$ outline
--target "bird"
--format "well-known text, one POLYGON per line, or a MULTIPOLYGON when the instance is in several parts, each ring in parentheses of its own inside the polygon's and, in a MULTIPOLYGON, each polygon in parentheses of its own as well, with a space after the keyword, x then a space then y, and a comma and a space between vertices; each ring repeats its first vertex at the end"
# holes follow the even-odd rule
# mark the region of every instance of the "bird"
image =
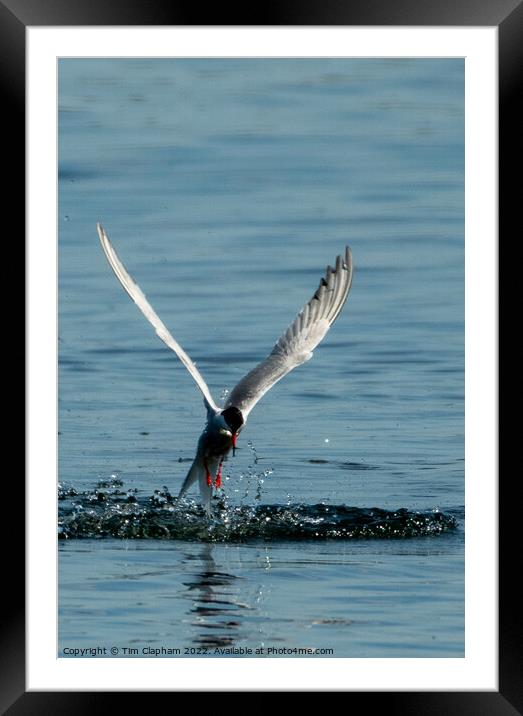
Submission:
POLYGON ((191 375, 202 395, 207 414, 205 427, 199 438, 194 459, 178 494, 178 499, 184 496, 194 483, 198 482, 202 504, 207 515, 212 516, 211 501, 215 489, 220 489, 222 485, 222 466, 231 451, 235 454, 238 436, 245 427, 250 412, 266 392, 291 371, 311 358, 316 347, 322 340, 342 310, 352 285, 353 267, 351 248, 346 246, 343 255, 338 255, 333 266, 327 266, 325 274, 313 296, 303 307, 293 321, 277 340, 268 356, 243 377, 228 395, 223 407, 218 406, 196 365, 167 329, 136 282, 131 276, 119 258, 102 225, 97 222, 97 229, 102 247, 109 264, 125 290, 154 329, 157 335, 178 357, 191 375))

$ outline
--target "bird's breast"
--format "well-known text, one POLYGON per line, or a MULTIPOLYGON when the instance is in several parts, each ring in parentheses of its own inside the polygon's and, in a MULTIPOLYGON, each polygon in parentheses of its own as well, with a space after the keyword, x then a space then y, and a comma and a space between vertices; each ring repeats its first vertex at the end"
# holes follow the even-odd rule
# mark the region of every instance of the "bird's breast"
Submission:
POLYGON ((216 430, 207 431, 203 433, 200 443, 200 448, 205 456, 222 456, 228 453, 232 447, 232 433, 224 428, 220 428, 216 430))

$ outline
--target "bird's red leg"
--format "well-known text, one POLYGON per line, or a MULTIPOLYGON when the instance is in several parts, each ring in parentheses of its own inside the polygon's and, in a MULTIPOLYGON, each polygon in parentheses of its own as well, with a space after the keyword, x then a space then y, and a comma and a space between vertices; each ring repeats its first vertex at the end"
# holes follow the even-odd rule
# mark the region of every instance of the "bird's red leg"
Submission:
POLYGON ((218 472, 217 472, 215 481, 215 485, 216 489, 221 487, 222 469, 223 460, 221 460, 219 464, 218 472))
POLYGON ((207 460, 204 460, 204 466, 206 471, 206 475, 207 485, 211 487, 212 485, 212 477, 211 475, 208 467, 207 460))
POLYGON ((233 456, 235 456, 236 447, 237 441, 237 433, 233 433, 232 438, 232 444, 233 452, 233 456))

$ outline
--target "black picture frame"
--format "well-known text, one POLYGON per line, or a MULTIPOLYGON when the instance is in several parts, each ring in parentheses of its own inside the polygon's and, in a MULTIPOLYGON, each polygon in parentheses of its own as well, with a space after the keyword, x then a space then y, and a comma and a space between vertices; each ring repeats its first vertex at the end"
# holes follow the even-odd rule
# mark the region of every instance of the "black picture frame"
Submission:
MULTIPOLYGON (((2 114, 4 143, 17 148, 10 161, 4 160, 4 179, 8 178, 6 203, 16 221, 11 226, 21 227, 25 209, 25 33, 27 26, 108 25, 309 25, 489 26, 498 28, 499 60, 500 180, 499 184, 500 236, 512 227, 511 215, 521 194, 520 181, 513 181, 520 173, 521 153, 515 150, 520 144, 522 119, 516 104, 521 92, 521 69, 523 65, 523 3, 519 0, 463 0, 423 2, 419 0, 371 0, 343 3, 336 0, 300 3, 265 3, 242 11, 222 4, 202 10, 201 6, 162 0, 114 0, 110 4, 96 0, 0 0, 0 81, 4 110, 2 114)), ((512 506, 518 503, 519 479, 508 479, 500 483, 499 600, 499 692, 349 692, 344 697, 352 709, 360 701, 364 709, 385 709, 388 714, 440 715, 523 714, 523 665, 520 593, 517 577, 522 573, 517 520, 512 506)), ((5 543, 9 545, 10 568, 4 565, 4 617, 0 640, 0 710, 11 715, 50 713, 54 715, 90 713, 108 708, 121 708, 122 692, 25 692, 25 551, 23 531, 20 526, 23 485, 20 477, 3 499, 16 500, 19 509, 5 509, 3 516, 5 543)), ((9 365, 23 365, 23 359, 13 360, 24 340, 15 338, 24 321, 10 320, 9 365)), ((24 262, 24 245, 19 227, 14 240, 6 241, 24 262)), ((137 706, 141 693, 132 693, 133 704, 137 706)), ((514 230, 520 232, 520 222, 513 221, 514 230)), ((176 695, 164 693, 170 699, 176 695)))

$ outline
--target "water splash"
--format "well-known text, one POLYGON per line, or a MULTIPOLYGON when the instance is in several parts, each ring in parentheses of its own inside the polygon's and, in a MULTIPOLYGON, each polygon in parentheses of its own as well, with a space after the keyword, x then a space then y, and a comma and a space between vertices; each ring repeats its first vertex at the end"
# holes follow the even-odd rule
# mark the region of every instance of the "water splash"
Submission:
POLYGON ((262 540, 272 541, 284 539, 300 540, 372 538, 401 538, 438 535, 457 528, 456 518, 438 511, 414 512, 403 508, 393 511, 376 508, 361 508, 343 505, 314 504, 256 505, 229 505, 225 497, 214 498, 214 517, 208 518, 200 505, 191 500, 174 498, 165 486, 148 497, 138 496, 136 490, 122 490, 124 484, 120 481, 100 481, 93 490, 78 492, 70 486, 59 485, 59 518, 58 535, 60 539, 113 537, 131 539, 166 539, 211 542, 262 540))

